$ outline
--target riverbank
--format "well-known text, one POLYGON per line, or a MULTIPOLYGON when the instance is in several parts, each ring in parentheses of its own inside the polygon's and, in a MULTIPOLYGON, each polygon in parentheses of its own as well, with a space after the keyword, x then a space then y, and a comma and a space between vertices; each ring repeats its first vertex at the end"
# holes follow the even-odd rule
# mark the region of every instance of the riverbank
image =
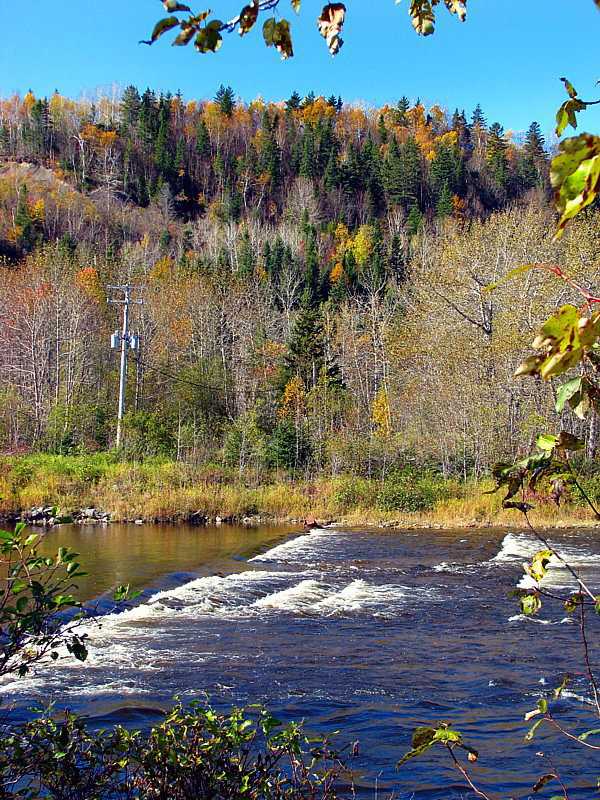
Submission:
MULTIPOLYGON (((201 468, 175 461, 152 459, 141 462, 121 462, 108 452, 82 456, 21 455, 0 457, 0 515, 9 521, 24 517, 42 524, 61 517, 87 524, 99 522, 236 522, 332 521, 347 525, 379 525, 387 527, 526 527, 521 512, 502 509, 502 493, 488 494, 495 484, 489 479, 462 481, 444 478, 428 469, 408 468, 392 473, 382 481, 351 476, 325 477, 310 481, 294 479, 282 472, 244 482, 219 467, 201 468)), ((530 514, 531 523, 546 527, 598 526, 593 513, 574 496, 558 507, 541 494, 529 500, 534 507, 530 514)), ((596 485, 590 480, 587 490, 595 496, 596 485)))

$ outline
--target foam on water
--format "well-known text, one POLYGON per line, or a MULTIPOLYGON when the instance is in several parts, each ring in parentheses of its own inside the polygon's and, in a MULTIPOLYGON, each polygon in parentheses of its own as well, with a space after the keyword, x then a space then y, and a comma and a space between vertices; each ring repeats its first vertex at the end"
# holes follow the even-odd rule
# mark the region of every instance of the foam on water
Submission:
POLYGON ((275 592, 257 600, 253 604, 253 608, 258 609, 276 609, 295 612, 305 612, 307 611, 326 596, 331 591, 327 587, 320 584, 316 581, 306 579, 295 585, 283 590, 275 592))
POLYGON ((294 538, 272 548, 263 554, 258 555, 249 560, 253 562, 271 562, 276 561, 286 563, 301 563, 312 562, 316 560, 323 560, 326 556, 327 549, 324 545, 327 540, 339 538, 341 532, 322 529, 313 529, 311 532, 294 538))

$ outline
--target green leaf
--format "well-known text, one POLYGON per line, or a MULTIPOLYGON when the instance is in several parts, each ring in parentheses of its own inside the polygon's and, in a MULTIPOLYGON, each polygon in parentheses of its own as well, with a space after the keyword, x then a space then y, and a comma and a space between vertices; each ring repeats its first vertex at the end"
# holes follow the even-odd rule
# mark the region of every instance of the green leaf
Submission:
POLYGON ((16 608, 19 613, 22 613, 25 609, 28 603, 29 597, 22 595, 16 599, 16 608))
POLYGON ((185 27, 185 23, 182 23, 182 27, 184 28, 181 33, 177 36, 173 42, 173 46, 182 46, 187 45, 197 31, 197 27, 191 26, 185 27))
POLYGON ((545 714, 547 711, 547 702, 545 698, 539 698, 537 702, 537 706, 540 712, 540 713, 545 714))
POLYGON ((203 53, 210 52, 217 52, 221 45, 222 37, 219 31, 223 23, 219 20, 211 20, 204 29, 199 31, 194 41, 196 50, 203 53))
POLYGON ((511 270, 504 276, 501 279, 494 283, 485 287, 481 292, 488 292, 493 290, 499 285, 505 281, 517 275, 535 268, 539 268, 539 265, 533 264, 528 264, 526 265, 520 266, 511 270))
POLYGON ((584 133, 577 137, 565 139, 558 146, 562 152, 551 161, 550 177, 551 183, 555 190, 555 204, 561 216, 557 229, 556 238, 560 235, 569 221, 594 200, 600 187, 600 137, 584 133))
POLYGON ((299 14, 301 0, 291 0, 291 4, 296 14, 299 14))
POLYGON ((551 451, 556 447, 557 437, 549 434, 542 434, 537 437, 536 444, 537 446, 544 450, 551 451))
POLYGON ((179 18, 173 16, 163 19, 158 22, 155 27, 151 37, 151 43, 155 42, 162 34, 176 26, 180 24, 179 18))
POLYGON ((588 736, 598 734, 600 734, 600 728, 596 729, 589 730, 582 734, 578 737, 578 740, 582 741, 586 740, 588 736))
POLYGON ((269 18, 264 22, 263 27, 263 35, 265 42, 267 46, 272 46, 274 43, 275 32, 277 24, 275 18, 269 18))
POLYGON ((530 592, 521 599, 520 606, 523 613, 528 615, 536 613, 541 607, 541 601, 538 592, 530 592))
POLYGON ((536 729, 543 721, 544 723, 544 718, 540 718, 542 719, 537 720, 531 727, 527 733, 524 738, 524 741, 528 741, 532 739, 536 729))
POLYGON ((575 395, 581 391, 583 377, 578 377, 573 379, 572 379, 561 385, 557 393, 557 399, 555 405, 555 410, 559 413, 561 413, 564 407, 565 403, 571 399, 575 395))

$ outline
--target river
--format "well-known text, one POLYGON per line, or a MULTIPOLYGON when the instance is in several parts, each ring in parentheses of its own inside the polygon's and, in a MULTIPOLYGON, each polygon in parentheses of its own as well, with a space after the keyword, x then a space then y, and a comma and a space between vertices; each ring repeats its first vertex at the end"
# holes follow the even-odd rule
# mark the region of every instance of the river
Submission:
MULTIPOLYGON (((16 714, 25 717, 32 702, 49 701, 85 714, 94 725, 150 726, 179 694, 184 701, 207 693, 219 710, 263 700, 281 720, 305 719, 309 731, 325 733, 339 730, 338 743, 358 742, 358 755, 351 760, 357 797, 432 800, 475 797, 441 746, 395 770, 397 759, 409 749, 413 728, 449 721, 481 755, 469 769, 475 783, 496 798, 528 797, 539 775, 550 771, 540 751, 552 756, 572 800, 583 800, 597 792, 593 751, 556 737, 542 725, 532 743, 524 744, 524 714, 561 682, 566 672, 577 673, 554 710, 575 733, 599 726, 591 711, 590 690, 584 674, 579 624, 557 604, 547 603, 535 619, 524 617, 507 594, 522 578, 522 562, 538 547, 530 533, 493 530, 400 530, 327 528, 302 534, 297 527, 112 526, 56 529, 46 536, 45 548, 71 543, 93 575, 82 581, 81 592, 105 613, 101 627, 91 629, 88 661, 81 665, 65 659, 41 668, 31 677, 6 683, 0 688, 16 714), (144 591, 134 606, 118 614, 108 614, 107 590, 127 580, 144 591)), ((588 581, 600 591, 600 542, 593 530, 549 533, 552 541, 588 581)), ((544 580, 551 590, 573 585, 567 570, 555 565, 544 580)), ((596 615, 589 614, 591 663, 600 663, 596 615)), ((562 794, 554 780, 539 796, 562 794)))

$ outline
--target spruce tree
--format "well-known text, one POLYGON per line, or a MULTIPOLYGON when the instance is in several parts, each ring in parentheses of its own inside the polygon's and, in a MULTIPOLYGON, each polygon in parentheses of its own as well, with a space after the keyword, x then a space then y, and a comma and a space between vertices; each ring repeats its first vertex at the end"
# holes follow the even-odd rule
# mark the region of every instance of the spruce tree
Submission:
POLYGON ((119 119, 121 135, 125 135, 129 130, 134 131, 137 129, 141 107, 141 98, 135 86, 130 85, 124 90, 119 109, 119 119))
POLYGON ((497 189, 504 193, 508 190, 510 179, 508 168, 508 161, 506 153, 508 145, 505 137, 503 127, 497 122, 490 127, 487 143, 487 154, 486 159, 490 175, 497 189))
POLYGON ((448 216, 452 216, 454 208, 452 192, 451 192, 448 181, 445 182, 436 207, 436 217, 441 218, 448 216))
POLYGON ((195 150, 198 156, 202 159, 206 159, 210 157, 211 153, 211 146, 209 132, 203 116, 202 116, 198 124, 196 132, 195 150))
POLYGON ((222 83, 215 95, 214 100, 218 105, 221 112, 228 118, 232 116, 235 108, 235 102, 233 90, 230 86, 225 87, 222 83))

